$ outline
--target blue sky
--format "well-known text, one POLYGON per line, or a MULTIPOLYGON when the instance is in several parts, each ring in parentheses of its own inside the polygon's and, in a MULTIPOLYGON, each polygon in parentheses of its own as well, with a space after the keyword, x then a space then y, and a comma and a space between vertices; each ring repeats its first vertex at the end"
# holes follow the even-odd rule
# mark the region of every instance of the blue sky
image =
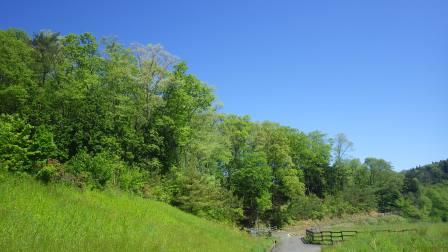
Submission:
POLYGON ((188 62, 191 72, 214 87, 218 98, 224 105, 222 111, 241 115, 248 114, 255 120, 270 120, 306 131, 319 130, 332 136, 342 131, 355 143, 355 150, 351 155, 360 158, 371 156, 384 158, 392 163, 396 170, 411 168, 417 165, 448 158, 448 14, 448 1, 398 1, 384 0, 364 1, 179 1, 29 1, 3 1, 0 11, 0 29, 14 27, 23 29, 30 33, 45 29, 69 33, 92 32, 96 37, 115 36, 126 45, 133 42, 163 44, 167 50, 188 62))

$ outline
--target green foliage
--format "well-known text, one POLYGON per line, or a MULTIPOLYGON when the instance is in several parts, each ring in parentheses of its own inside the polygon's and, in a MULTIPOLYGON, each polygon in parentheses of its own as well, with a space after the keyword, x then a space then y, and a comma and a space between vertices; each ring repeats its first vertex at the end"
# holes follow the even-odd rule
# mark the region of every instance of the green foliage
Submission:
POLYGON ((58 162, 54 160, 49 160, 49 162, 41 167, 36 175, 36 177, 45 183, 61 181, 64 171, 64 167, 58 162))
POLYGON ((50 158, 55 158, 59 156, 59 153, 56 144, 54 143, 53 134, 51 131, 44 126, 40 126, 35 129, 30 148, 29 146, 30 152, 30 158, 35 161, 40 162, 46 162, 50 158))
POLYGON ((121 166, 120 166, 116 174, 115 175, 119 177, 113 182, 115 183, 123 190, 133 192, 138 194, 143 192, 144 191, 145 183, 146 180, 148 175, 145 171, 143 171, 137 167, 128 167, 123 165, 121 166))
POLYGON ((423 186, 444 182, 448 173, 447 162, 443 161, 409 171, 405 175, 394 172, 391 165, 383 159, 368 158, 363 162, 348 157, 353 145, 343 133, 331 138, 318 131, 307 133, 271 122, 252 122, 248 116, 227 115, 218 112, 212 88, 189 72, 186 62, 181 62, 158 45, 134 45, 128 48, 113 39, 98 40, 90 33, 60 35, 50 31, 37 32, 32 38, 22 31, 11 29, 0 32, 0 169, 30 174, 47 183, 65 183, 84 188, 107 189, 119 189, 172 204, 183 210, 211 219, 251 226, 260 222, 281 227, 291 221, 375 210, 383 212, 398 211, 407 216, 432 219, 446 219, 446 196, 438 187, 423 186))
POLYGON ((428 220, 435 221, 441 221, 448 222, 448 183, 441 183, 439 184, 423 186, 420 188, 418 193, 412 193, 408 192, 405 196, 398 201, 399 209, 402 215, 408 217, 416 219, 428 220))
POLYGON ((443 160, 438 162, 434 162, 431 164, 425 165, 421 167, 417 167, 406 172, 406 178, 409 180, 414 178, 421 183, 426 184, 434 184, 443 182, 448 180, 448 160, 443 160))
POLYGON ((200 174, 199 172, 193 170, 187 171, 173 170, 169 180, 164 182, 170 185, 172 195, 171 198, 171 204, 178 207, 183 210, 208 219, 212 219, 234 223, 242 218, 242 214, 241 203, 231 195, 231 192, 221 188, 219 181, 213 176, 200 174))
POLYGON ((308 146, 306 162, 303 166, 304 172, 305 183, 308 194, 315 194, 320 197, 324 196, 326 190, 325 169, 328 169, 329 166, 331 146, 326 142, 325 135, 320 132, 316 131, 312 132, 308 135, 307 147, 308 146))
POLYGON ((6 115, 0 115, 0 165, 5 169, 12 171, 26 171, 34 174, 38 168, 49 159, 57 156, 57 148, 53 141, 53 134, 44 127, 38 127, 37 129, 16 116, 6 115))
POLYGON ((24 33, 18 30, 8 29, 10 30, 0 31, 0 113, 14 113, 23 111, 28 100, 32 94, 34 81, 33 78, 34 53, 32 49, 29 45, 29 37, 24 33))
POLYGON ((323 205, 323 200, 312 194, 305 197, 301 197, 296 201, 291 204, 289 208, 291 215, 296 217, 296 219, 319 219, 319 220, 324 218, 326 209, 324 203, 323 205))
POLYGON ((31 136, 32 126, 28 124, 16 117, 7 115, 2 115, 0 118, 0 163, 3 168, 12 171, 21 171, 30 170, 32 164, 29 158, 29 152, 28 150, 32 143, 31 136))
POLYGON ((186 213, 163 203, 112 191, 102 192, 88 190, 80 192, 79 190, 58 184, 50 184, 45 186, 29 178, 22 178, 0 172, 0 251, 152 251, 264 251, 272 242, 268 239, 251 237, 231 226, 208 221, 186 213))
POLYGON ((253 225, 262 214, 271 207, 270 194, 269 189, 271 184, 272 178, 271 170, 267 164, 264 153, 256 152, 245 156, 242 160, 242 167, 233 172, 232 189, 238 197, 242 199, 247 223, 253 225))
POLYGON ((130 170, 118 157, 106 152, 99 153, 93 156, 82 150, 67 163, 66 170, 71 173, 80 178, 83 186, 88 185, 99 188, 103 188, 109 184, 115 185, 121 182, 120 187, 132 189, 139 184, 139 177, 138 175, 126 170, 130 170), (122 171, 126 171, 121 179, 117 179, 122 171), (132 184, 133 181, 135 185, 132 184))
POLYGON ((323 202, 326 208, 326 216, 336 217, 340 217, 344 215, 348 215, 360 212, 359 208, 358 210, 356 204, 352 204, 351 202, 346 200, 341 196, 339 196, 327 195, 325 198, 324 202, 323 202))
POLYGON ((408 224, 404 223, 398 224, 392 224, 388 223, 387 225, 367 225, 355 226, 353 229, 359 230, 364 232, 343 242, 337 244, 333 246, 324 247, 323 251, 389 251, 393 252, 410 251, 444 251, 448 250, 448 241, 446 237, 448 234, 448 229, 446 224, 424 223, 408 224), (416 231, 401 232, 392 233, 386 232, 368 232, 372 230, 386 230, 416 229, 416 231))
POLYGON ((410 218, 437 221, 448 221, 448 181, 446 177, 448 173, 448 163, 447 159, 442 161, 433 163, 422 167, 418 167, 405 172, 405 176, 402 188, 402 190, 404 197, 399 200, 399 209, 402 215, 410 218))
POLYGON ((365 212, 377 209, 377 203, 374 188, 369 187, 364 185, 351 185, 350 187, 346 187, 341 193, 344 201, 350 204, 351 207, 354 212, 360 212, 364 211, 365 212))

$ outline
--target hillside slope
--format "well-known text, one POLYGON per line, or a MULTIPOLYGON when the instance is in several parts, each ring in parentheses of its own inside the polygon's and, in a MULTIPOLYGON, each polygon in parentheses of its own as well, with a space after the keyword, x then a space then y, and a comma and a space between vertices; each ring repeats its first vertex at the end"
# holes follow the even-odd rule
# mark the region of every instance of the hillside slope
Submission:
POLYGON ((8 174, 0 173, 0 251, 143 251, 263 251, 270 241, 266 239, 256 239, 228 226, 207 221, 181 211, 166 204, 136 197, 109 192, 86 191, 82 192, 75 189, 61 185, 44 185, 30 178, 21 178, 8 174))

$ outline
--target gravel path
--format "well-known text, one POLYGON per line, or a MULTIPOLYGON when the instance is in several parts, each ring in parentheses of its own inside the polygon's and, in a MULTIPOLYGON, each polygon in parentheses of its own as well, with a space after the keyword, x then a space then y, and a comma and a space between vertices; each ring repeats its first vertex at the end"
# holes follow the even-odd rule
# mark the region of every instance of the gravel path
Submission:
POLYGON ((291 235, 288 233, 283 231, 279 231, 272 234, 279 239, 277 243, 272 250, 274 252, 317 252, 321 251, 321 249, 319 245, 308 244, 304 244, 301 237, 291 235))

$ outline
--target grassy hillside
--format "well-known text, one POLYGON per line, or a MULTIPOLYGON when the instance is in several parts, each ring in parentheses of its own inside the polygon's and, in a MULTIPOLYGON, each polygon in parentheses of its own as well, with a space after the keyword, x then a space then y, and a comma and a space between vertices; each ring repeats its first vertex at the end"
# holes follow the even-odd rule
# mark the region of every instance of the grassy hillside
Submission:
POLYGON ((50 185, 46 186, 29 178, 21 178, 0 172, 0 251, 143 251, 262 251, 271 242, 266 239, 255 239, 237 230, 227 226, 207 221, 181 211, 163 203, 111 192, 102 192, 92 191, 80 192, 75 189, 61 185, 50 185))
POLYGON ((400 224, 374 225, 368 225, 354 226, 350 228, 336 227, 332 228, 335 230, 358 230, 365 231, 390 229, 391 230, 416 229, 416 231, 405 232, 401 233, 373 232, 367 232, 359 234, 348 241, 342 242, 332 246, 328 246, 323 249, 326 252, 337 252, 342 251, 347 252, 354 251, 358 252, 365 251, 375 251, 402 252, 406 251, 413 252, 431 252, 448 251, 448 224, 444 223, 416 223, 412 224, 408 223, 404 223, 400 224))

